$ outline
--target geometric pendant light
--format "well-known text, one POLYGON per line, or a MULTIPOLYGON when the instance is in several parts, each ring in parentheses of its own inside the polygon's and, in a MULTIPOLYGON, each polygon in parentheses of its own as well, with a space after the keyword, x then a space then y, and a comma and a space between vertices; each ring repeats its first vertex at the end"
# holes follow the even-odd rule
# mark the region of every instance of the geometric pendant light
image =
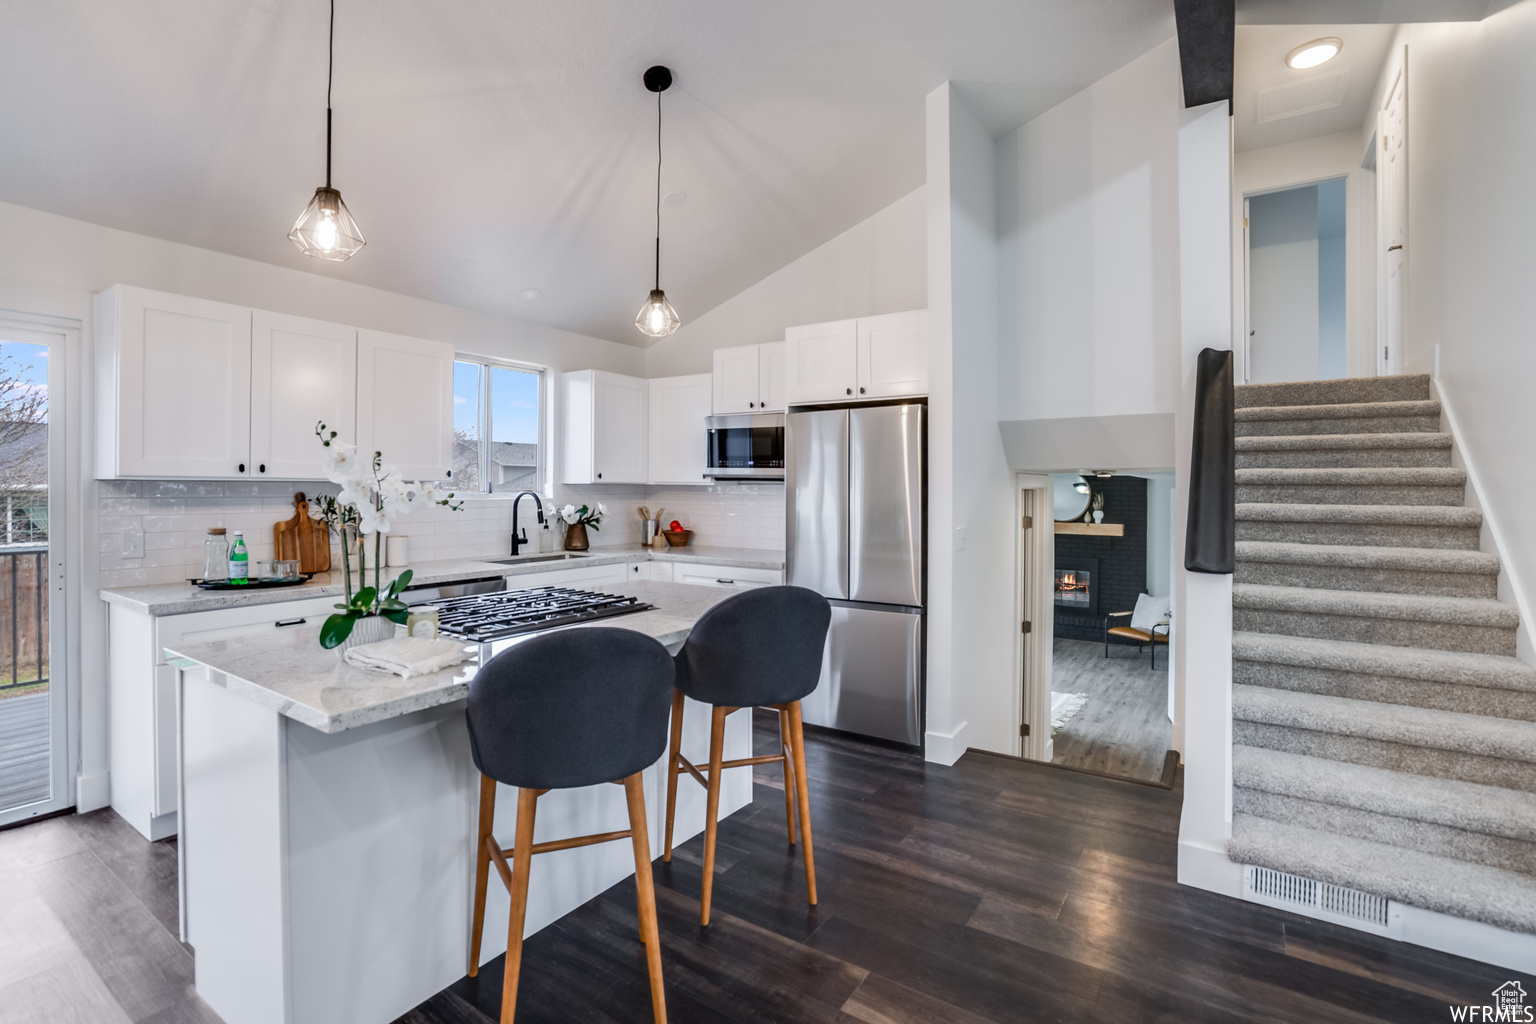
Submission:
POLYGON ((644 73, 643 80, 647 89, 657 94, 657 147, 658 153, 657 172, 656 210, 655 282, 648 298, 636 318, 636 326, 645 335, 655 338, 665 337, 677 330, 682 322, 661 288, 659 280, 662 146, 661 123, 661 95, 672 83, 671 71, 663 66, 653 66, 644 73))
POLYGON ((366 245, 365 239, 342 199, 339 191, 331 187, 331 145, 332 129, 331 88, 334 60, 334 21, 335 1, 330 2, 330 38, 328 62, 327 97, 326 184, 319 187, 287 236, 304 255, 334 261, 345 261, 366 245))

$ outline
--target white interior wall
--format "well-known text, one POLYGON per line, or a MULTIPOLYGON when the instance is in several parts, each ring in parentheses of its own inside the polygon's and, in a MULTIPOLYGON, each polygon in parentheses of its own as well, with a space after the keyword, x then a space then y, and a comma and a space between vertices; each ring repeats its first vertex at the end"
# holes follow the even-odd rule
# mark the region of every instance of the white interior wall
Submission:
MULTIPOLYGON (((121 283, 454 343, 460 351, 538 364, 556 370, 592 367, 643 375, 645 354, 642 349, 478 313, 303 272, 86 223, 9 204, 0 206, 0 309, 79 322, 82 349, 90 349, 93 326, 92 294, 121 283)), ((72 372, 79 385, 65 414, 64 430, 78 450, 65 501, 81 510, 79 530, 69 532, 67 557, 78 566, 78 584, 70 613, 77 618, 78 649, 68 651, 79 680, 80 733, 75 758, 83 811, 104 805, 107 792, 107 723, 105 606, 95 597, 100 584, 98 486, 94 478, 94 418, 91 403, 83 397, 94 393, 91 362, 82 350, 72 372)))
POLYGON ((1536 436, 1536 405, 1529 400, 1536 364, 1531 325, 1536 322, 1536 293, 1529 285, 1536 272, 1536 196, 1531 187, 1531 169, 1536 161, 1536 0, 1522 0, 1476 23, 1406 25, 1401 29, 1372 106, 1376 109, 1407 48, 1408 270, 1403 346, 1405 372, 1437 372, 1441 398, 1454 412, 1460 450, 1476 478, 1488 528, 1504 560, 1500 595, 1519 604, 1527 635, 1522 656, 1531 657, 1528 639, 1536 606, 1536 476, 1530 472, 1530 440, 1536 436))
POLYGON ((1318 208, 1318 376, 1324 380, 1347 377, 1348 335, 1346 200, 1347 180, 1333 179, 1317 184, 1318 208))
POLYGON ((1014 568, 1018 557, 1013 482, 998 430, 998 256, 994 141, 947 82, 927 96, 927 217, 930 329, 928 688, 926 735, 927 759, 950 765, 969 747, 1011 753, 1016 749, 1014 639, 1017 627, 1014 568))
MULTIPOLYGON (((1296 185, 1345 177, 1346 353, 1346 376, 1373 376, 1376 372, 1375 348, 1376 322, 1374 242, 1375 222, 1375 173, 1362 166, 1371 135, 1356 130, 1330 134, 1283 145, 1237 153, 1235 158, 1232 221, 1239 228, 1242 222, 1243 197, 1296 185)), ((1244 329, 1244 242, 1242 230, 1233 231, 1232 248, 1234 337, 1241 337, 1244 329)), ((1237 347, 1238 381, 1245 379, 1244 347, 1237 347)), ((1368 124, 1374 124, 1374 114, 1367 117, 1368 124)))
POLYGON ((1176 40, 1170 39, 998 141, 1000 264, 1000 403, 1002 420, 1032 420, 1172 412, 1178 399, 1177 198, 1180 68, 1176 40))
POLYGON ((921 187, 709 311, 689 321, 683 308, 684 324, 674 334, 653 344, 646 352, 647 377, 710 372, 714 349, 783 340, 785 327, 921 308, 927 306, 926 205, 921 187))
POLYGON ((1249 296, 1248 382, 1257 384, 1313 380, 1319 375, 1319 255, 1317 187, 1305 186, 1251 197, 1248 202, 1249 228, 1248 270, 1249 296))

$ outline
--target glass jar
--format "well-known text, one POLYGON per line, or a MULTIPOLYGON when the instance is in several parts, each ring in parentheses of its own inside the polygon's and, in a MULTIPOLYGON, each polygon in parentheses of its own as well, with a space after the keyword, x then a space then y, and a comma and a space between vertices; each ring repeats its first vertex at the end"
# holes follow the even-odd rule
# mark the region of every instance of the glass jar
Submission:
POLYGON ((228 562, 229 550, 224 527, 208 528, 205 543, 205 563, 202 578, 206 581, 219 581, 228 579, 228 562))

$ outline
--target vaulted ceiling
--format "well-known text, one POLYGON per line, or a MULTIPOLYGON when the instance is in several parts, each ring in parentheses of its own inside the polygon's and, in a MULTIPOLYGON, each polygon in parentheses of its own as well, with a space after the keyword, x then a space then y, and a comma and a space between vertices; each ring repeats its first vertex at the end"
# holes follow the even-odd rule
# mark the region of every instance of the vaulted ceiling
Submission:
POLYGON ((0 200, 433 300, 635 344, 645 342, 631 322, 652 281, 655 103, 639 77, 654 62, 671 66, 676 82, 665 96, 664 191, 686 193, 686 202, 663 207, 662 284, 686 320, 705 311, 923 183, 923 96, 951 79, 994 135, 1010 130, 1173 35, 1172 0, 780 0, 770 3, 711 0, 454 0, 336 0, 335 181, 369 241, 347 264, 327 264, 299 255, 284 236, 324 175, 326 0, 6 0, 0 11, 0 200))

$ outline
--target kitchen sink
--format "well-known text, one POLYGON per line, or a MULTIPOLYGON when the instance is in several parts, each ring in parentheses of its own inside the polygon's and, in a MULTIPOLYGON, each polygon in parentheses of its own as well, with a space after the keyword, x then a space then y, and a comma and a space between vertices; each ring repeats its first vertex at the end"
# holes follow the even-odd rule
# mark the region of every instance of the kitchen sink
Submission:
POLYGON ((562 553, 528 556, 522 556, 504 559, 489 560, 492 564, 513 565, 531 564, 558 561, 581 559, 589 556, 581 553, 563 552, 562 553))

